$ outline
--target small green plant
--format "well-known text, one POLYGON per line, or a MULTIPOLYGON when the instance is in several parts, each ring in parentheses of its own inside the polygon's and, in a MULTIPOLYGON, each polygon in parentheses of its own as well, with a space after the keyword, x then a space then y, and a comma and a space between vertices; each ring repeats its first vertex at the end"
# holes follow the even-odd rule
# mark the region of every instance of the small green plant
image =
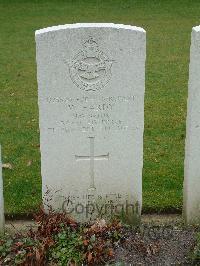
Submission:
POLYGON ((51 249, 49 253, 49 259, 55 261, 60 265, 64 266, 69 264, 71 262, 78 264, 82 262, 83 260, 84 255, 83 250, 83 240, 81 235, 80 232, 73 231, 70 227, 63 228, 63 231, 62 231, 55 236, 55 244, 51 249))
POLYGON ((0 259, 1 257, 4 258, 11 252, 12 245, 13 243, 13 240, 10 238, 9 237, 8 235, 4 236, 0 241, 0 259))
POLYGON ((196 266, 197 262, 199 266, 200 260, 200 231, 198 234, 197 232, 196 239, 196 245, 191 256, 192 262, 195 263, 196 266))
POLYGON ((2 263, 2 265, 21 265, 27 261, 31 262, 32 260, 33 254, 35 249, 36 250, 39 246, 39 242, 28 237, 16 237, 12 238, 11 236, 7 235, 0 239, 0 263, 2 263), (31 260, 27 260, 28 257, 31 260))
POLYGON ((8 236, 0 237, 0 265, 4 266, 9 266, 18 265, 22 266, 31 265, 56 265, 64 266, 68 265, 72 266, 79 265, 98 265, 103 263, 112 261, 114 253, 114 247, 116 243, 120 241, 122 226, 118 221, 113 221, 110 223, 106 223, 105 219, 97 220, 91 224, 90 223, 82 225, 73 220, 64 213, 57 213, 51 210, 47 215, 42 208, 39 213, 35 217, 35 221, 37 225, 36 229, 31 229, 24 235, 17 234, 12 236, 8 236))

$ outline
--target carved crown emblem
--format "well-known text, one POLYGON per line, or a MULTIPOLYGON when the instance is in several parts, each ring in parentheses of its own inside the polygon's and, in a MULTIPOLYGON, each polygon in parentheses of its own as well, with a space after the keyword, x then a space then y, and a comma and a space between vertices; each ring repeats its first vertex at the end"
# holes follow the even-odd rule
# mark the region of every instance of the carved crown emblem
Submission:
POLYGON ((69 70, 71 79, 76 86, 82 90, 87 91, 97 91, 103 88, 109 81, 111 77, 112 60, 109 60, 107 56, 104 52, 100 50, 98 45, 94 38, 90 37, 90 38, 86 40, 83 44, 83 49, 79 53, 75 55, 69 67, 69 70))

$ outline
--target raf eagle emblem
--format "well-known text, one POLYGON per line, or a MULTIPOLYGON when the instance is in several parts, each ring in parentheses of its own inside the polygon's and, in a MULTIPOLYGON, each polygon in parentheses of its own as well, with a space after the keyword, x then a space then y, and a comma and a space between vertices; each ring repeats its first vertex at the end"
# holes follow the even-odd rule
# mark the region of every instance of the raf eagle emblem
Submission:
POLYGON ((74 84, 79 88, 85 91, 97 91, 103 88, 109 81, 111 77, 111 71, 112 61, 108 59, 108 57, 101 51, 99 49, 97 42, 93 38, 89 38, 83 45, 84 49, 77 54, 73 59, 70 65, 69 69, 71 78, 74 84))

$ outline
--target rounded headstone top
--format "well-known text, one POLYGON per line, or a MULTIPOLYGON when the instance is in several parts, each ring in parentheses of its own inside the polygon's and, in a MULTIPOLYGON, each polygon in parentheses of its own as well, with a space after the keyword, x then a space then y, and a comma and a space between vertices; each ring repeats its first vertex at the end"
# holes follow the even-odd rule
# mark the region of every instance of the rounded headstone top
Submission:
POLYGON ((192 31, 195 32, 200 32, 200 25, 198 26, 196 26, 192 28, 192 31))
POLYGON ((128 30, 141 32, 146 33, 146 32, 143 28, 135 26, 121 24, 107 23, 77 23, 73 24, 69 24, 54 26, 45 28, 38 30, 34 31, 36 36, 41 34, 50 32, 55 31, 63 30, 68 29, 85 28, 108 28, 119 29, 123 29, 128 30))

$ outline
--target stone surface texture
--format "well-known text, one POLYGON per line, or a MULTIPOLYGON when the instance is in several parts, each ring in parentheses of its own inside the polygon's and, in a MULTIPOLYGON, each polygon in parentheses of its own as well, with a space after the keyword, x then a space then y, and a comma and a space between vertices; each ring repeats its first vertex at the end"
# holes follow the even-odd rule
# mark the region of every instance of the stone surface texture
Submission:
POLYGON ((81 221, 86 221, 98 217, 122 213, 121 210, 130 217, 132 209, 139 216, 141 211, 142 201, 143 136, 144 122, 145 61, 146 53, 146 32, 141 28, 126 25, 106 24, 84 24, 77 24, 56 26, 36 31, 37 74, 39 94, 39 112, 42 178, 44 203, 47 203, 47 198, 51 198, 51 204, 54 209, 64 210, 81 221))
POLYGON ((189 81, 187 110, 186 140, 185 153, 184 188, 184 214, 185 218, 188 223, 200 223, 200 26, 192 28, 190 56, 189 81))

